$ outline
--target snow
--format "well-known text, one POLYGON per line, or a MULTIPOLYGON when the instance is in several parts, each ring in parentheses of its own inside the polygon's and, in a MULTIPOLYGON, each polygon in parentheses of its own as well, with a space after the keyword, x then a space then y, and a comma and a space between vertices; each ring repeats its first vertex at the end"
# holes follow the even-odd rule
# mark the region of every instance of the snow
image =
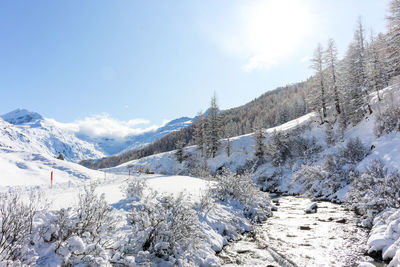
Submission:
POLYGON ((22 151, 18 151, 9 149, 0 149, 0 153, 1 187, 9 186, 46 185, 50 185, 50 174, 53 170, 54 178, 54 185, 70 182, 75 182, 81 180, 95 179, 104 176, 101 172, 88 169, 80 165, 70 162, 56 159, 50 156, 22 151))
POLYGON ((4 120, 12 124, 19 125, 19 124, 32 123, 42 120, 43 120, 43 117, 39 114, 35 112, 32 112, 25 109, 17 109, 1 116, 4 120))
POLYGON ((384 260, 393 259, 397 254, 397 258, 393 260, 392 266, 396 266, 395 263, 399 261, 398 254, 400 254, 400 209, 387 209, 376 216, 373 223, 373 227, 371 231, 370 236, 368 240, 369 252, 382 252, 382 257, 384 260))
POLYGON ((51 209, 56 209, 65 208, 77 204, 76 201, 77 188, 81 188, 85 185, 89 185, 93 181, 98 182, 97 191, 100 194, 104 193, 106 201, 111 204, 115 204, 124 199, 123 187, 125 186, 130 179, 142 179, 147 181, 147 185, 152 189, 166 195, 172 195, 176 196, 183 193, 193 201, 197 201, 207 189, 210 185, 210 182, 201 179, 185 176, 150 175, 133 176, 113 174, 111 173, 106 174, 107 178, 103 179, 104 174, 102 173, 97 173, 98 179, 93 179, 74 184, 72 183, 65 183, 50 190, 47 190, 48 186, 44 186, 47 199, 51 204, 51 209))
POLYGON ((182 192, 186 195, 190 196, 193 201, 198 201, 199 199, 211 184, 211 183, 204 180, 187 176, 172 176, 158 175, 154 175, 147 178, 147 182, 150 187, 155 190, 162 193, 167 194, 171 194, 176 196, 182 192))

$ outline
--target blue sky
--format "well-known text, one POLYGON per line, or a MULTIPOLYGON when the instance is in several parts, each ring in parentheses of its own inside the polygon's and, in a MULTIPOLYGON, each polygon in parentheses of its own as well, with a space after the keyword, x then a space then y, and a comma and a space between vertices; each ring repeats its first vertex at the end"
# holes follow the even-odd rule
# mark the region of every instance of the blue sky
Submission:
POLYGON ((69 122, 107 119, 133 127, 147 128, 181 116, 193 116, 200 110, 205 110, 214 91, 217 95, 220 108, 225 109, 241 105, 278 86, 306 79, 311 73, 308 60, 318 42, 325 43, 329 37, 334 38, 342 54, 352 38, 356 19, 361 14, 367 28, 379 32, 384 30, 388 0, 319 0, 213 1, 144 1, 122 0, 17 1, 0 2, 0 87, 1 97, 0 114, 19 108, 25 108, 62 122, 69 122))

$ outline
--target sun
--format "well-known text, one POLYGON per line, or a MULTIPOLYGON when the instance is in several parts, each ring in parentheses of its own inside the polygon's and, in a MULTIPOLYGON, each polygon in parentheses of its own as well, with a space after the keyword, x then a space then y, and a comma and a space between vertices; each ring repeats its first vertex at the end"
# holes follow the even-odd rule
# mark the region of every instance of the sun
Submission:
POLYGON ((306 2, 301 0, 291 0, 285 1, 272 0, 268 1, 259 1, 240 7, 240 33, 243 37, 240 39, 245 43, 241 45, 247 48, 252 55, 243 69, 249 71, 258 68, 267 68, 292 52, 297 48, 314 29, 313 17, 306 2))

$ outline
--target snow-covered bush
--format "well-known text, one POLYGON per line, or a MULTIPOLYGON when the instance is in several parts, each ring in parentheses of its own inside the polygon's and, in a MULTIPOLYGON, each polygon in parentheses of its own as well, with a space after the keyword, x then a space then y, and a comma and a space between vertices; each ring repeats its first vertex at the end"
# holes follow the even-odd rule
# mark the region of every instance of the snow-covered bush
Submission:
POLYGON ((326 123, 325 125, 325 129, 326 143, 331 146, 334 146, 336 142, 336 138, 337 139, 333 125, 330 123, 326 123))
POLYGON ((376 116, 374 131, 375 135, 379 137, 384 134, 386 134, 397 131, 400 131, 400 107, 388 107, 386 110, 381 113, 378 113, 376 116))
POLYGON ((297 158, 302 160, 307 161, 322 149, 317 143, 315 138, 311 138, 307 139, 301 136, 296 130, 291 133, 275 132, 271 135, 270 140, 267 145, 267 149, 266 153, 273 166, 277 167, 283 165, 288 159, 297 158))
POLYGON ((195 167, 189 170, 189 174, 190 176, 204 179, 208 180, 211 179, 212 176, 210 171, 208 167, 206 166, 204 167, 198 166, 195 167))
POLYGON ((376 214, 386 208, 391 207, 399 207, 400 203, 400 174, 397 170, 389 171, 380 160, 373 160, 372 162, 360 176, 353 181, 352 190, 348 193, 349 198, 348 200, 351 204, 353 209, 359 214, 366 215, 369 211, 376 214))
POLYGON ((143 179, 133 178, 129 180, 125 188, 123 188, 123 190, 127 199, 131 199, 138 200, 143 197, 143 192, 146 187, 147 187, 146 180, 143 179))
POLYGON ((213 194, 216 199, 223 202, 236 201, 244 206, 244 215, 254 221, 260 222, 265 220, 271 215, 270 204, 270 199, 260 190, 258 186, 253 183, 250 175, 246 173, 241 175, 232 174, 231 172, 224 175, 215 177, 218 182, 213 189, 213 194))
POLYGON ((142 264, 158 261, 168 261, 177 265, 194 260, 196 248, 202 241, 202 236, 200 223, 196 212, 182 194, 175 198, 171 196, 163 196, 155 194, 152 198, 148 197, 141 201, 134 203, 129 215, 129 223, 132 227, 128 244, 125 248, 124 255, 134 255, 138 262, 142 264))
POLYGON ((277 167, 278 166, 282 165, 287 159, 290 155, 290 152, 289 147, 287 143, 287 135, 285 135, 281 132, 277 132, 275 131, 271 136, 269 141, 267 145, 266 153, 273 166, 277 167))
POLYGON ((344 169, 338 162, 337 158, 333 155, 327 155, 324 165, 309 166, 311 165, 302 165, 300 169, 294 173, 294 178, 290 185, 293 193, 304 193, 312 195, 314 197, 319 197, 331 199, 336 192, 345 186, 352 182, 353 177, 348 170, 344 169))
POLYGON ((361 141, 360 138, 356 137, 357 138, 350 138, 345 147, 341 149, 340 154, 340 158, 341 164, 349 164, 353 165, 359 162, 365 158, 368 154, 368 150, 361 141))
POLYGON ((304 193, 309 192, 318 196, 320 195, 318 191, 322 189, 321 183, 329 177, 329 173, 321 166, 314 166, 304 165, 294 174, 294 178, 292 181, 292 185, 294 185, 298 188, 302 187, 302 191, 298 193, 304 193))
POLYGON ((24 202, 21 198, 21 192, 0 193, 0 263, 6 265, 10 264, 21 265, 27 265, 34 264, 38 257, 36 254, 28 245, 30 243, 33 230, 33 223, 36 213, 42 208, 40 199, 41 192, 32 190, 28 201, 24 202))
POLYGON ((61 260, 63 265, 88 264, 92 264, 99 265, 107 263, 110 259, 107 250, 113 247, 114 241, 111 235, 116 227, 119 217, 114 214, 104 198, 104 194, 97 196, 95 192, 96 186, 93 184, 85 188, 83 192, 79 194, 79 205, 75 208, 62 209, 55 212, 49 222, 41 227, 40 232, 45 242, 50 243, 61 260))
POLYGON ((256 176, 256 184, 260 186, 261 190, 265 192, 265 191, 276 192, 276 188, 280 185, 282 179, 283 173, 283 172, 282 168, 276 168, 273 170, 274 171, 267 174, 264 171, 261 176, 256 176))
POLYGON ((200 197, 198 201, 194 203, 194 208, 200 213, 204 216, 208 216, 207 215, 211 210, 215 208, 216 204, 215 199, 213 195, 213 190, 210 188, 208 188, 208 189, 202 192, 201 191, 200 197))

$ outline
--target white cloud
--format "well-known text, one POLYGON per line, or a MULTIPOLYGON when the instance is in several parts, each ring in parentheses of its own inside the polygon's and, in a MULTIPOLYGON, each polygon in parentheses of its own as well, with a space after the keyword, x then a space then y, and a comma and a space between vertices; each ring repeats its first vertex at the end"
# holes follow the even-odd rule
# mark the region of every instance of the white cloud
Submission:
POLYGON ((229 13, 219 16, 226 21, 213 21, 213 18, 207 18, 207 22, 202 22, 202 27, 208 38, 222 49, 228 55, 237 57, 246 61, 242 68, 245 71, 251 71, 257 69, 268 69, 287 57, 299 47, 309 34, 313 33, 315 28, 315 17, 311 13, 306 0, 289 0, 285 1, 277 0, 268 0, 266 1, 251 1, 241 2, 236 8, 226 11, 229 13))
POLYGON ((78 120, 73 123, 57 123, 57 125, 62 127, 67 128, 79 134, 86 135, 93 138, 98 137, 105 137, 118 139, 122 139, 125 137, 155 130, 160 126, 156 125, 152 125, 145 127, 136 127, 142 124, 142 126, 149 125, 150 121, 143 119, 134 119, 127 121, 123 121, 113 118, 107 113, 103 113, 97 115, 86 117, 83 119, 78 120))

